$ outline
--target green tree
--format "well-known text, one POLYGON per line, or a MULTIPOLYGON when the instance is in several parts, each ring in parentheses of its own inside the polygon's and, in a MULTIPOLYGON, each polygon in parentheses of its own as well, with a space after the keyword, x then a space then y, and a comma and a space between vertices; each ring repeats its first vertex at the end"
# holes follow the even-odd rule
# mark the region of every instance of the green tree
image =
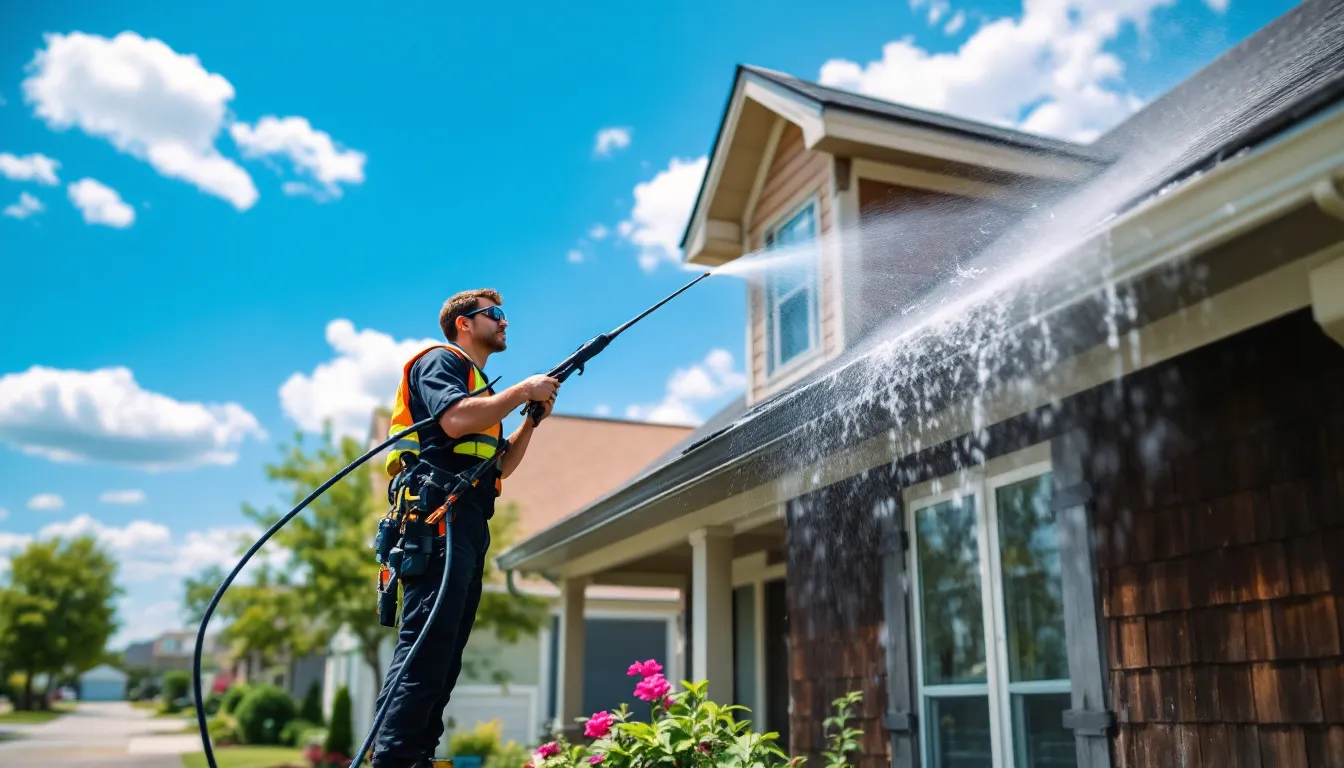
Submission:
POLYGON ((106 644, 118 628, 115 600, 123 591, 116 585, 117 561, 90 536, 69 539, 59 538, 33 542, 12 559, 7 582, 0 590, 0 667, 23 674, 24 681, 19 706, 24 709, 46 706, 47 696, 57 680, 86 671, 103 661, 106 644), (46 673, 49 688, 39 697, 34 697, 33 680, 46 673))
POLYGON ((353 734, 351 697, 347 686, 341 686, 335 694, 330 725, 324 745, 324 754, 335 754, 347 757, 353 757, 353 734))
MULTIPOLYGON (((374 608, 377 567, 371 546, 378 519, 385 513, 385 501, 376 498, 368 465, 345 476, 274 535, 273 542, 290 553, 295 586, 304 618, 328 637, 344 627, 359 641, 363 658, 377 677, 379 673, 378 647, 392 630, 379 624, 374 608)), ((363 453, 367 449, 352 437, 333 442, 328 431, 311 449, 299 433, 279 463, 266 466, 268 478, 286 484, 291 502, 296 503, 363 453)), ((502 592, 483 595, 475 626, 491 630, 505 642, 515 642, 521 635, 537 633, 545 618, 544 602, 534 598, 518 598, 502 592)), ((505 547, 515 515, 497 515, 491 526, 496 549, 505 547)), ((261 511, 245 505, 243 513, 267 529, 283 515, 275 510, 261 511)), ((486 579, 499 580, 491 561, 487 561, 486 579)))
POLYGON ((322 707, 320 687, 315 680, 309 686, 300 711, 299 716, 308 722, 317 725, 322 725, 324 720, 322 707))
MULTIPOLYGON (((263 563, 250 581, 236 580, 224 594, 211 619, 225 622, 219 638, 240 656, 258 655, 265 664, 277 662, 287 653, 302 655, 318 647, 322 641, 321 634, 305 614, 302 596, 284 573, 263 563)), ((225 577, 223 570, 213 565, 195 577, 187 579, 184 588, 184 610, 191 621, 198 624, 204 615, 205 609, 225 577)))

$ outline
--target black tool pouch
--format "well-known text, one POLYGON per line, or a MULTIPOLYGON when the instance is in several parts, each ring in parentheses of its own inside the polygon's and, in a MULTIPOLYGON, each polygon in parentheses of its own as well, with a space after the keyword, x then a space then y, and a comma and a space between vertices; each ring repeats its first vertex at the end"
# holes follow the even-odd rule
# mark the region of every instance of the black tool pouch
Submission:
POLYGON ((388 627, 396 627, 398 601, 399 571, 402 554, 399 549, 390 554, 389 561, 386 568, 380 569, 379 576, 377 605, 380 626, 388 627))
POLYGON ((419 521, 406 521, 402 543, 401 566, 399 574, 406 577, 417 577, 427 572, 431 558, 434 556, 434 546, 436 527, 419 521))

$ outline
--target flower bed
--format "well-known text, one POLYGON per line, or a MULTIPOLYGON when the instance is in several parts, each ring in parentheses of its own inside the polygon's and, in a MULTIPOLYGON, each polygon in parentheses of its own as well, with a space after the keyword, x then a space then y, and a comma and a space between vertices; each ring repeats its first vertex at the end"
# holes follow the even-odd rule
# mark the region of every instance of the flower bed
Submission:
MULTIPOLYGON (((750 723, 736 720, 734 712, 750 710, 738 705, 722 706, 706 698, 707 680, 696 683, 683 682, 683 689, 674 693, 661 665, 652 659, 630 665, 628 675, 640 678, 632 694, 649 705, 649 721, 636 720, 625 703, 619 710, 599 712, 581 720, 588 743, 571 745, 562 736, 539 747, 524 768, 648 768, 657 765, 678 768, 796 768, 804 762, 804 757, 789 757, 777 743, 778 733, 758 734, 750 729, 750 723)), ((847 765, 846 753, 857 750, 857 730, 847 727, 851 706, 860 697, 856 691, 834 702, 841 712, 827 721, 827 726, 837 725, 840 731, 832 736, 832 751, 826 753, 830 768, 847 765)))

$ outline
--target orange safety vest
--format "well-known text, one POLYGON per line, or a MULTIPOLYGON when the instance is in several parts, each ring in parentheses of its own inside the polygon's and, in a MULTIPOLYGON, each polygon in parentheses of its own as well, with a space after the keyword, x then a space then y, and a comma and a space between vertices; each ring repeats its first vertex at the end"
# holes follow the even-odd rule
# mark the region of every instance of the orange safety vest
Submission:
MULTIPOLYGON (((387 437, 404 431, 415 423, 410 410, 411 387, 408 379, 413 365, 425 354, 435 349, 447 349, 468 363, 470 367, 468 386, 473 395, 494 395, 493 389, 487 387, 488 381, 484 373, 462 349, 452 344, 442 344, 429 347, 415 355, 404 365, 402 378, 398 386, 387 437)), ((452 442, 449 449, 454 453, 489 460, 504 443, 502 423, 497 423, 484 432, 465 435, 452 442)), ((419 455, 420 445, 418 433, 412 432, 397 440, 393 445, 385 462, 385 470, 389 478, 394 477, 404 469, 402 458, 404 454, 419 455)), ((502 492, 502 483, 497 476, 495 483, 496 496, 502 492)))

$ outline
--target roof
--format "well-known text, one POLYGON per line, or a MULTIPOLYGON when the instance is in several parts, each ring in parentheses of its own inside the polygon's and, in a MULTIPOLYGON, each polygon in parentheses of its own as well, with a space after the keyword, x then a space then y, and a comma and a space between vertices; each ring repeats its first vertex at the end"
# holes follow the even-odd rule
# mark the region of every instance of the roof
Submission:
MULTIPOLYGON (((811 111, 821 115, 831 112, 846 113, 875 119, 897 126, 915 127, 1051 156, 1081 160, 1100 165, 1111 159, 1103 151, 1093 147, 907 106, 820 84, 758 66, 742 64, 736 67, 733 83, 708 156, 711 168, 720 153, 726 151, 733 101, 746 81, 758 83, 777 91, 782 91, 811 111)), ((712 184, 708 172, 699 187, 679 244, 685 250, 695 224, 695 213, 699 211, 712 184)))
POLYGON ((78 677, 82 681, 116 681, 121 682, 126 680, 130 677, 127 673, 108 664, 102 664, 84 672, 78 677))
MULTIPOLYGON (((1281 133, 1344 97, 1344 0, 1306 0, 1095 141, 1098 150, 1117 154, 1116 163, 1073 191, 1063 203, 1024 220, 1022 227, 1040 226, 1045 219, 1073 217, 1072 236, 1079 239, 1098 224, 1220 161, 1281 133)), ((893 379, 890 361, 876 360, 870 346, 855 346, 789 390, 739 413, 726 409, 714 426, 701 427, 683 452, 645 470, 631 482, 501 556, 500 565, 506 569, 637 508, 647 507, 673 492, 693 486, 714 475, 724 494, 750 488, 818 456, 820 440, 789 439, 808 423, 826 422, 816 433, 852 443, 930 411, 913 411, 909 396, 895 414, 873 404, 873 392, 884 379, 893 379)), ((933 341, 921 354, 907 350, 902 360, 949 371, 965 366, 964 351, 933 341)), ((1010 261, 1021 256, 1021 229, 986 248, 990 258, 1010 261)), ((1053 339, 1063 355, 1066 346, 1096 342, 1077 332, 1071 340, 1053 339)), ((928 383, 925 372, 909 373, 911 386, 928 383)), ((976 368, 972 359, 964 380, 975 381, 976 368)), ((945 401, 952 395, 943 386, 933 397, 945 401)), ((908 326, 901 338, 914 338, 908 326)))
POLYGON ((532 434, 524 460, 504 483, 500 503, 516 502, 519 508, 518 537, 525 537, 545 528, 631 480, 640 470, 664 455, 692 432, 690 427, 598 417, 552 414, 532 434))

